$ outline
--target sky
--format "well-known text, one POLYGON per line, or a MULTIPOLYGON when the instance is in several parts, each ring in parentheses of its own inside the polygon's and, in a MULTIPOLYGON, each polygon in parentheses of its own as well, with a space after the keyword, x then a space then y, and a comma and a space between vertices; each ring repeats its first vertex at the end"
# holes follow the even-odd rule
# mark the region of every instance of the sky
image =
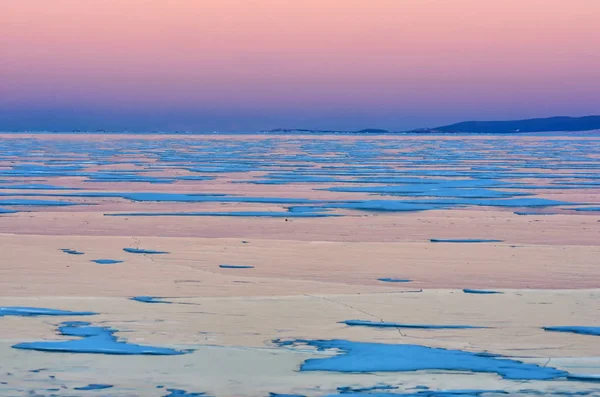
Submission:
POLYGON ((47 0, 1 0, 0 5, 0 130, 90 130, 165 131, 253 131, 281 127, 349 130, 367 128, 398 130, 437 126, 465 120, 498 120, 563 115, 580 116, 600 113, 600 0, 47 0))

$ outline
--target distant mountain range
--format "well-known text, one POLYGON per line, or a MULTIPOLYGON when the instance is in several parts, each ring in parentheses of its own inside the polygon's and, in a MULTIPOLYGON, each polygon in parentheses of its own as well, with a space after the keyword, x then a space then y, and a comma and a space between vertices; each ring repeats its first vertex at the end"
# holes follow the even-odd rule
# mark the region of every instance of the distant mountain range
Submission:
POLYGON ((434 128, 424 128, 408 131, 390 131, 382 129, 370 128, 357 131, 326 130, 310 129, 287 129, 281 128, 263 131, 260 132, 297 133, 382 133, 488 133, 495 134, 518 133, 545 132, 572 132, 581 131, 600 130, 600 116, 592 115, 594 116, 576 117, 557 117, 502 121, 467 121, 434 128))

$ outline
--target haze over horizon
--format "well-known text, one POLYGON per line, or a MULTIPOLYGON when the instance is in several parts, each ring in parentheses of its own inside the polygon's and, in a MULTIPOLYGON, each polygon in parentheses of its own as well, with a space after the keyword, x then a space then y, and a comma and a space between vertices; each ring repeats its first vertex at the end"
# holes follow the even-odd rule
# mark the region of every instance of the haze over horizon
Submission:
POLYGON ((279 2, 267 0, 180 0, 173 4, 160 0, 131 0, 88 2, 79 0, 29 1, 8 0, 0 3, 0 130, 131 130, 250 131, 282 127, 354 130, 368 127, 398 130, 438 126, 466 120, 504 120, 563 115, 582 116, 599 113, 600 89, 600 3, 596 0, 453 0, 379 0, 375 2, 360 0, 312 0, 279 2))

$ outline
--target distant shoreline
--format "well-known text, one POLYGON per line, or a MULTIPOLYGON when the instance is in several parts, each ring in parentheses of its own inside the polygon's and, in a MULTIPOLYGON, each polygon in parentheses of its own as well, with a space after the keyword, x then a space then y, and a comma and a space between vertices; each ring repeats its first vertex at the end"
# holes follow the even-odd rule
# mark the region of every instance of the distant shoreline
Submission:
POLYGON ((393 131, 377 128, 367 128, 359 130, 334 130, 298 128, 279 128, 256 131, 221 132, 157 131, 140 132, 118 131, 108 131, 100 128, 93 131, 82 131, 76 128, 70 132, 66 131, 5 131, 0 133, 31 134, 119 134, 152 135, 251 135, 261 134, 268 135, 516 135, 542 133, 560 133, 564 134, 585 133, 600 134, 600 116, 592 115, 593 116, 575 117, 559 116, 555 117, 518 120, 492 121, 471 121, 461 122, 449 125, 431 128, 422 128, 405 131, 393 131))
POLYGON ((421 136, 425 137, 442 136, 450 137, 455 136, 567 136, 596 136, 600 137, 600 129, 595 130, 577 131, 550 131, 528 132, 457 132, 433 131, 390 132, 367 133, 363 132, 307 132, 303 131, 293 132, 273 132, 261 131, 239 132, 170 132, 166 131, 150 132, 112 131, 6 131, 0 131, 0 135, 92 135, 96 136, 109 135, 128 135, 151 136, 167 135, 168 136, 214 136, 225 135, 238 136, 253 135, 276 136, 389 136, 421 136))

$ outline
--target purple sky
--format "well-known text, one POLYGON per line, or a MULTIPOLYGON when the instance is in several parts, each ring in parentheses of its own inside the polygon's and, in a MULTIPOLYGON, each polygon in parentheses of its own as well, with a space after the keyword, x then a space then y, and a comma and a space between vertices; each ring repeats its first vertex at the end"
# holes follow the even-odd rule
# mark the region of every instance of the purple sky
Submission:
POLYGON ((397 130, 435 126, 472 119, 506 119, 570 115, 600 114, 600 0, 305 0, 301 1, 241 0, 172 1, 157 0, 84 1, 78 0, 29 1, 8 0, 0 3, 0 130, 143 130, 248 131, 280 127, 339 129, 382 128, 397 130))

